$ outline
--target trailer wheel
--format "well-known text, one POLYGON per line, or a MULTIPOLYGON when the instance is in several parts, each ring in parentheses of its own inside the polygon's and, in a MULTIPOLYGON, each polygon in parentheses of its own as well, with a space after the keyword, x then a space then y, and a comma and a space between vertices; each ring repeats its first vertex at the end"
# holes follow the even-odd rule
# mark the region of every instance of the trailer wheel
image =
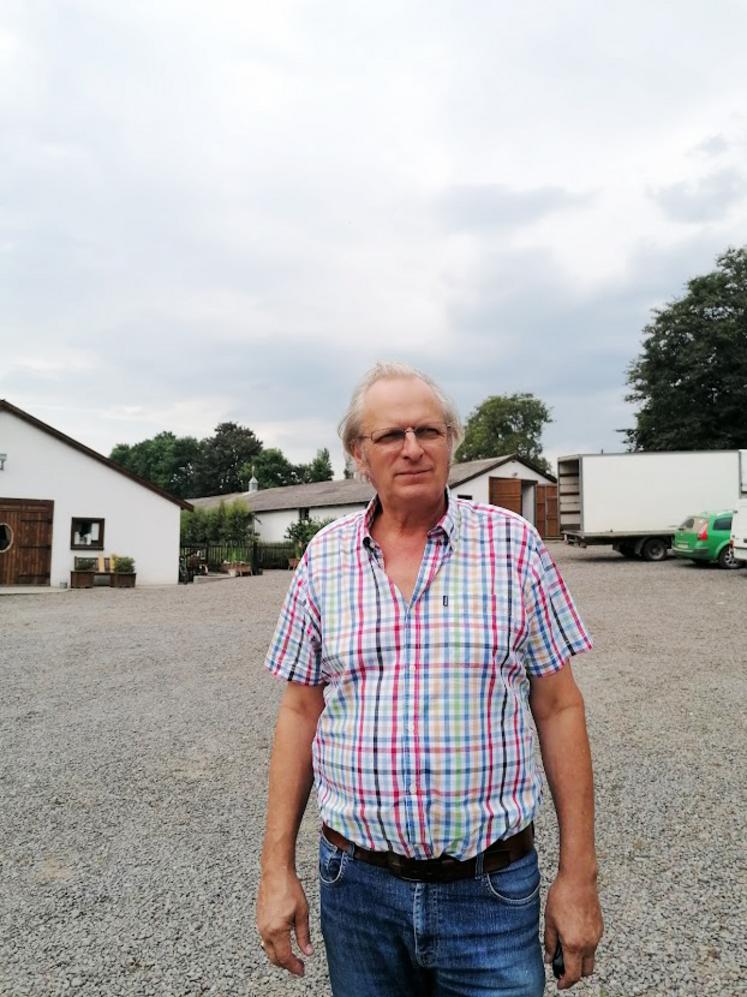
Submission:
POLYGON ((645 541, 641 550, 641 556, 646 561, 655 562, 664 560, 667 556, 668 547, 666 543, 663 539, 657 537, 653 537, 645 541))

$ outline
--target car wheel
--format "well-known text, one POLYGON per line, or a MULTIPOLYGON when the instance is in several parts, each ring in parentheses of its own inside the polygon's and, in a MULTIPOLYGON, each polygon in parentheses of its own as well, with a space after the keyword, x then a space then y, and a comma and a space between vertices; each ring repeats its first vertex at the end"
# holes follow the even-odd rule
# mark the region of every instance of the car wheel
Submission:
POLYGON ((659 538, 650 538, 644 544, 641 551, 641 555, 644 560, 653 562, 657 561, 661 561, 665 559, 667 555, 667 545, 663 539, 659 538))
POLYGON ((742 563, 735 559, 732 548, 727 544, 721 551, 718 556, 718 564, 720 568, 729 569, 735 569, 740 567, 742 563))

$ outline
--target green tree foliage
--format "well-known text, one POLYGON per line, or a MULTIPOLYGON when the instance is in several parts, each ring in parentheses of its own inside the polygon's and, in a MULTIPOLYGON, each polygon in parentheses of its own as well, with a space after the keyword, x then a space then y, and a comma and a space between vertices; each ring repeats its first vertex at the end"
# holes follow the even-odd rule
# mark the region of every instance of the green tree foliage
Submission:
POLYGON ((549 410, 544 403, 529 393, 521 394, 490 396, 474 409, 466 422, 464 439, 455 453, 456 461, 467 461, 516 453, 547 471, 551 469, 542 455, 541 438, 544 426, 552 421, 549 410))
POLYGON ((234 422, 224 422, 217 426, 213 436, 201 440, 202 454, 197 484, 200 489, 197 494, 202 495, 218 495, 241 491, 245 488, 242 479, 242 470, 262 449, 262 443, 249 427, 243 427, 234 422))
POLYGON ((640 403, 635 428, 626 431, 630 450, 671 450, 726 449, 744 447, 747 437, 747 247, 729 250, 717 258, 718 270, 689 280, 687 294, 655 313, 653 320, 645 327, 642 353, 629 366, 627 380, 632 389, 626 400, 640 403))
POLYGON ((311 519, 300 520, 289 525, 285 532, 285 537, 294 543, 299 556, 302 554, 312 537, 324 527, 334 521, 331 518, 322 520, 310 518, 311 519))
POLYGON ((191 512, 183 511, 181 515, 181 545, 199 545, 216 544, 241 546, 251 542, 254 537, 254 515, 240 499, 232 503, 221 502, 217 507, 206 509, 198 507, 191 512))
POLYGON ((128 470, 166 490, 177 497, 186 498, 195 494, 202 452, 200 443, 193 437, 178 437, 172 432, 164 431, 151 438, 133 445, 119 444, 113 448, 110 458, 128 470))
POLYGON ((158 485, 178 497, 187 498, 247 491, 253 468, 261 489, 332 479, 333 473, 329 452, 326 448, 318 450, 314 459, 308 464, 292 464, 278 448, 264 448, 252 430, 231 422, 218 424, 213 436, 199 441, 193 437, 178 437, 168 430, 133 445, 119 444, 113 448, 109 458, 132 472, 158 485))
POLYGON ((328 481, 333 479, 333 471, 329 452, 327 448, 318 449, 314 459, 307 465, 300 465, 298 469, 303 483, 314 482, 328 481))
POLYGON ((286 486, 298 484, 300 480, 297 466, 291 463, 279 448, 268 448, 262 450, 259 454, 243 466, 241 476, 246 487, 253 471, 261 489, 286 486))

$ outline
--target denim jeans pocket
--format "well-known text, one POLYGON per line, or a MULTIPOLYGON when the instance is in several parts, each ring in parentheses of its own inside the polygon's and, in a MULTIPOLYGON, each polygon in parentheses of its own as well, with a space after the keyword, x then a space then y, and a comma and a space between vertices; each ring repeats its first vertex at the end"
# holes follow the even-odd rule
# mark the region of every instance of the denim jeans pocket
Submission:
POLYGON ((483 881, 489 893, 496 899, 506 905, 514 907, 528 905, 535 901, 538 897, 540 888, 540 875, 536 851, 532 849, 529 853, 506 868, 484 875, 483 881))
POLYGON ((328 886, 334 886, 341 881, 347 863, 350 855, 328 842, 321 834, 319 853, 319 873, 321 884, 328 886))

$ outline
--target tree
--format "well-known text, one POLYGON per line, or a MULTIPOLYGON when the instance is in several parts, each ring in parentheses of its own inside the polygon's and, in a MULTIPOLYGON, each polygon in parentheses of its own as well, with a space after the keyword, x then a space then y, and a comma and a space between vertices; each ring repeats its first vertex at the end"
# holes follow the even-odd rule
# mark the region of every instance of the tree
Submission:
POLYGON ((662 309, 653 311, 653 320, 645 326, 642 353, 628 367, 627 382, 632 389, 626 400, 639 403, 635 428, 625 431, 630 450, 669 450, 728 449, 744 447, 747 439, 747 253, 747 247, 728 250, 717 258, 718 270, 689 280, 686 294, 662 309))
POLYGON ((249 427, 243 427, 233 422, 224 422, 217 426, 213 436, 202 440, 202 455, 197 484, 199 488, 198 495, 220 495, 243 490, 242 470, 262 449, 262 443, 249 427))
POLYGON ((201 545, 214 544, 244 546, 254 539, 254 515, 242 500, 238 500, 227 504, 221 501, 217 507, 206 509, 198 507, 191 512, 183 511, 181 515, 181 545, 201 545))
POLYGON ((300 558, 312 537, 324 527, 334 520, 330 518, 322 520, 311 518, 299 520, 289 525, 285 532, 285 537, 294 543, 297 554, 300 558))
POLYGON ((260 488, 263 489, 298 484, 300 480, 297 466, 292 464, 278 448, 268 448, 263 450, 253 458, 251 462, 243 466, 241 476, 245 486, 252 475, 252 468, 260 488))
POLYGON ((313 482, 329 481, 333 479, 333 471, 329 452, 327 448, 318 449, 314 459, 307 465, 300 465, 298 469, 301 475, 301 479, 304 483, 313 482))
POLYGON ((201 444, 193 437, 178 437, 170 431, 164 431, 153 437, 132 445, 118 443, 111 452, 110 459, 134 473, 166 490, 175 496, 184 498, 194 495, 202 453, 201 444))
POLYGON ((466 461, 500 456, 514 453, 532 462, 542 469, 549 472, 549 465, 541 454, 541 437, 544 426, 552 421, 549 410, 543 402, 528 393, 490 396, 474 409, 467 420, 464 439, 455 453, 456 461, 466 461))

